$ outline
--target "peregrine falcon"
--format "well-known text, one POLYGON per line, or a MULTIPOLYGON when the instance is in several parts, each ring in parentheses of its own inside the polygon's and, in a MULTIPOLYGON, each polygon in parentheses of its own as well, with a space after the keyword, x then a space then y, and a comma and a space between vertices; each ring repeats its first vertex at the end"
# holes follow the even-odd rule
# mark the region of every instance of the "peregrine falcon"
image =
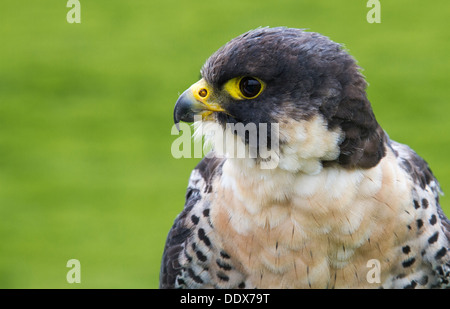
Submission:
MULTIPOLYGON (((356 62, 341 45, 320 34, 297 29, 278 27, 252 30, 233 39, 212 55, 202 67, 201 78, 179 97, 174 110, 174 122, 193 122, 196 129, 201 129, 213 150, 205 156, 192 172, 188 184, 184 209, 177 217, 168 235, 163 254, 159 288, 450 288, 450 222, 439 205, 440 187, 426 162, 407 146, 391 140, 376 120, 366 93, 366 82, 356 62), (268 142, 264 158, 259 150, 254 157, 236 157, 223 146, 230 140, 250 148, 249 134, 240 134, 229 124, 276 124, 278 144, 268 142), (276 167, 263 169, 263 163, 276 158, 276 167)), ((257 125, 257 136, 270 139, 273 130, 262 130, 257 125)))

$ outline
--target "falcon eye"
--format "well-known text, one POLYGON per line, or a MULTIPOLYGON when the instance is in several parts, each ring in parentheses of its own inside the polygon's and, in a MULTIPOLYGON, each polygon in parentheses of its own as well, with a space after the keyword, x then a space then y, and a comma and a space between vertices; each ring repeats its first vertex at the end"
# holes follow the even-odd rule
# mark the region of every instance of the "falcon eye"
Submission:
POLYGON ((231 79, 226 82, 223 87, 223 90, 227 93, 234 99, 239 101, 242 100, 247 100, 254 99, 264 91, 266 84, 262 81, 255 77, 245 76, 239 76, 231 79))
POLYGON ((241 79, 239 84, 239 88, 242 94, 245 98, 250 99, 254 98, 261 92, 262 86, 260 81, 254 78, 250 77, 245 77, 241 79))

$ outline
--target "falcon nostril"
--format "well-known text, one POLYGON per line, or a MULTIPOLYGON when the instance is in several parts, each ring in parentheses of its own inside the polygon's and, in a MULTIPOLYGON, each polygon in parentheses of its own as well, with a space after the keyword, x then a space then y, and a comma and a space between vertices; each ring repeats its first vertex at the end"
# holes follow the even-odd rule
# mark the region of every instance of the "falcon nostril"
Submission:
POLYGON ((198 95, 203 98, 205 98, 207 96, 208 92, 205 88, 203 88, 199 90, 198 95))

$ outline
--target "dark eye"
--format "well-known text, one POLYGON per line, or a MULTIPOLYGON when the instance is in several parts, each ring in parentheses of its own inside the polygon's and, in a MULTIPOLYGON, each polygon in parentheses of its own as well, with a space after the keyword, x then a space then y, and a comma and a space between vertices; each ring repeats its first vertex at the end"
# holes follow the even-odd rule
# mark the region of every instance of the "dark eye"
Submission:
POLYGON ((241 92, 243 96, 250 99, 255 97, 260 93, 262 86, 260 82, 256 79, 251 77, 245 77, 243 78, 242 78, 239 84, 239 87, 241 92))

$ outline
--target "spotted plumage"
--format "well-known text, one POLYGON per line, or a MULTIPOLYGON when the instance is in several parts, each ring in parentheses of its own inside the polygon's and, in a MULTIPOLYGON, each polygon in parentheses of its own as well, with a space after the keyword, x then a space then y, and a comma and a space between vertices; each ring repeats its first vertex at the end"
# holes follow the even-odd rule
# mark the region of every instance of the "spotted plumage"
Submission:
MULTIPOLYGON (((202 79, 179 97, 174 112, 175 122, 194 120, 196 114, 202 118, 194 124, 198 135, 203 135, 213 149, 192 172, 186 194, 186 203, 169 233, 163 255, 160 278, 160 288, 446 288, 450 287, 450 223, 439 205, 440 188, 427 163, 407 146, 391 140, 376 121, 365 91, 366 83, 354 60, 341 46, 318 34, 287 28, 261 28, 244 34, 230 41, 209 58, 202 69, 202 79), (235 157, 226 146, 233 142, 247 149, 252 147, 249 136, 230 129, 229 124, 277 124, 278 144, 269 143, 265 152, 258 150, 256 157, 235 157), (378 261, 378 280, 370 280, 368 261, 378 261), (262 168, 266 160, 276 160, 274 168, 262 168)), ((274 137, 275 131, 263 131, 258 127, 257 136, 274 137)))

